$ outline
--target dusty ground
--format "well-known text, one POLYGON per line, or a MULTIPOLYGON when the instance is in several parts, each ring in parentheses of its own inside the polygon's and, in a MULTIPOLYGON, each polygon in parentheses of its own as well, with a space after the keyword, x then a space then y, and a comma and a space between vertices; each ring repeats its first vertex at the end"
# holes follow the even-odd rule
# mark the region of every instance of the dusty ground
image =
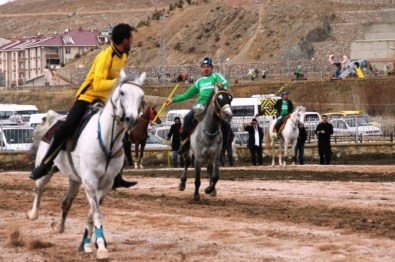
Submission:
MULTIPOLYGON (((222 178, 218 184, 218 195, 214 198, 204 195, 203 191, 207 184, 206 180, 202 181, 202 201, 192 202, 193 178, 188 179, 186 191, 180 193, 177 188, 180 170, 167 169, 124 172, 126 176, 138 180, 139 184, 135 188, 118 190, 109 194, 103 205, 105 216, 104 228, 109 246, 111 261, 391 261, 395 256, 395 185, 395 166, 329 166, 305 165, 282 168, 262 167, 258 168, 244 167, 236 169, 223 168, 221 172, 222 178)), ((33 182, 28 179, 26 172, 9 172, 0 174, 0 261, 83 261, 94 260, 94 256, 77 253, 77 248, 81 238, 88 207, 84 193, 80 193, 73 206, 66 224, 66 232, 62 234, 52 233, 49 224, 59 219, 60 203, 67 181, 62 175, 56 175, 48 187, 42 202, 41 216, 35 222, 25 219, 25 212, 31 207, 33 182)))

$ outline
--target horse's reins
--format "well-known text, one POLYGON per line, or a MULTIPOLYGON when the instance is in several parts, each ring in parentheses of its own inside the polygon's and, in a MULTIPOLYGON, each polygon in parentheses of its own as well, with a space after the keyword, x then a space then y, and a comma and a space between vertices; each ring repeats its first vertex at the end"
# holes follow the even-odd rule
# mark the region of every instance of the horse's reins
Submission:
MULTIPOLYGON (((295 122, 290 116, 289 118, 293 124, 294 126, 293 130, 294 129, 297 128, 299 123, 298 117, 295 122)), ((299 114, 300 110, 298 110, 297 114, 299 114)))
MULTIPOLYGON (((115 123, 119 124, 120 122, 124 121, 125 116, 124 115, 124 111, 125 111, 122 103, 121 102, 121 106, 123 114, 122 116, 117 116, 115 110, 116 112, 116 106, 113 101, 110 97, 111 106, 112 104, 113 114, 112 116, 113 118, 111 136, 111 140, 109 150, 107 150, 102 138, 101 126, 100 121, 100 117, 103 111, 100 114, 98 118, 98 136, 99 144, 102 150, 106 157, 106 164, 105 171, 106 171, 111 160, 112 159, 120 153, 123 149, 123 144, 114 154, 113 151, 113 147, 115 142, 124 131, 125 129, 126 128, 122 127, 118 134, 114 137, 114 133, 115 123)), ((142 88, 142 86, 132 81, 123 81, 119 88, 119 93, 120 91, 120 87, 125 83, 129 83, 139 87, 142 88)))

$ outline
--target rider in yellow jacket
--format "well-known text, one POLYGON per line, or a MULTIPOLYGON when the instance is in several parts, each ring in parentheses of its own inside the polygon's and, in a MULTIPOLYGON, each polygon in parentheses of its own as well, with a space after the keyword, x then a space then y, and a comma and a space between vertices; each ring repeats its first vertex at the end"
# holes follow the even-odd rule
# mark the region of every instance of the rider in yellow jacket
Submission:
MULTIPOLYGON (((113 44, 98 54, 94 61, 90 70, 85 80, 75 95, 77 99, 73 106, 69 112, 65 121, 54 134, 53 140, 41 164, 32 171, 30 178, 36 180, 48 174, 53 165, 53 161, 62 147, 65 141, 72 135, 93 102, 100 101, 104 103, 110 95, 113 88, 122 68, 126 67, 126 61, 132 40, 132 27, 127 24, 119 24, 113 28, 112 36, 113 44)), ((136 182, 129 182, 124 180, 120 174, 114 180, 113 188, 122 187, 130 187, 136 184, 136 182)))

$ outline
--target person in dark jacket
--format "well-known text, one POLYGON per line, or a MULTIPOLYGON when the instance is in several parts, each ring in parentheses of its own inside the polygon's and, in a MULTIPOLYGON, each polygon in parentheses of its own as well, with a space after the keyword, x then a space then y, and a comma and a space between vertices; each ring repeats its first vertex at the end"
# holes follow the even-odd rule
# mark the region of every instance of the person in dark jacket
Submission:
POLYGON ((283 98, 278 100, 277 100, 275 105, 274 106, 277 112, 277 116, 279 116, 277 119, 275 126, 275 130, 278 132, 280 127, 284 120, 286 116, 287 116, 293 112, 294 108, 292 101, 288 99, 288 93, 287 91, 283 91, 281 97, 283 98))
POLYGON ((263 132, 262 128, 258 125, 257 121, 254 117, 249 125, 245 126, 245 131, 249 132, 249 137, 247 145, 250 150, 251 157, 251 161, 254 166, 256 166, 258 161, 259 166, 263 164, 262 151, 263 132))
POLYGON ((234 139, 234 133, 231 129, 230 127, 227 127, 223 125, 221 125, 221 130, 223 133, 223 145, 221 151, 221 157, 220 161, 222 166, 226 165, 225 164, 225 151, 226 153, 228 158, 229 164, 229 166, 233 166, 234 165, 233 160, 233 156, 232 143, 234 139), (226 131, 229 130, 228 135, 225 134, 227 134, 226 131))
POLYGON ((299 124, 298 129, 299 129, 299 133, 295 149, 295 163, 300 163, 298 164, 303 165, 304 163, 304 152, 305 142, 307 139, 307 133, 304 125, 303 124, 299 124))
MULTIPOLYGON (((171 140, 169 139, 172 138, 171 144, 172 150, 172 154, 173 168, 177 168, 177 151, 179 150, 181 142, 181 131, 180 133, 181 127, 181 121, 179 117, 175 117, 174 120, 175 123, 172 125, 167 136, 167 140, 171 140)), ((184 166, 183 161, 183 157, 180 157, 180 166, 182 167, 184 166)))
POLYGON ((322 122, 319 123, 316 128, 315 133, 318 137, 318 148, 320 159, 320 164, 323 165, 329 165, 331 160, 331 153, 330 137, 333 133, 333 128, 332 124, 329 123, 326 115, 322 115, 322 122))

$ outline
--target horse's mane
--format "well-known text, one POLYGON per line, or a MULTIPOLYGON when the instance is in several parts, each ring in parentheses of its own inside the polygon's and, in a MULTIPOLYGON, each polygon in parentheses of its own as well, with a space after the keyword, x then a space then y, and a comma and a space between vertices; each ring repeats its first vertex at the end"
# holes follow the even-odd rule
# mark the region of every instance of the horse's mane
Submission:
POLYGON ((208 109, 209 105, 210 102, 211 104, 211 101, 216 92, 214 90, 209 97, 208 102, 208 103, 204 108, 204 109, 201 114, 203 116, 205 115, 208 109))
POLYGON ((305 113, 306 109, 304 106, 297 106, 294 110, 293 112, 296 112, 297 110, 304 111, 305 113))
POLYGON ((118 79, 117 79, 115 84, 114 87, 116 87, 127 81, 131 81, 130 80, 134 81, 138 76, 135 72, 124 70, 125 74, 125 77, 121 78, 123 77, 118 77, 118 79))

